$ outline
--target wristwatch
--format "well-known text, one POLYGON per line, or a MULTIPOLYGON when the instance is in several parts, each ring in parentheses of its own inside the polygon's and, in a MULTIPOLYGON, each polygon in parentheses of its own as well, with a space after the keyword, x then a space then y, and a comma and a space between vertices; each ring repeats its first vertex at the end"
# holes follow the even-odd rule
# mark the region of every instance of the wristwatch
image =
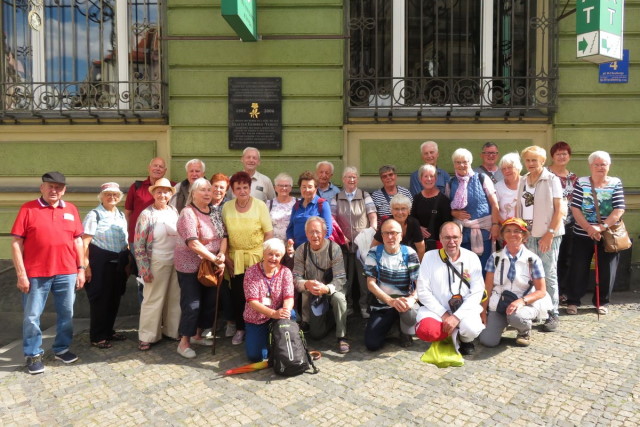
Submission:
POLYGON ((602 224, 602 225, 605 230, 609 228, 609 225, 605 223, 602 224))
POLYGON ((80 265, 77 267, 78 270, 83 269, 81 270, 86 270, 86 266, 82 265, 80 265))
POLYGON ((555 234, 555 230, 551 228, 549 228, 548 231, 549 233, 554 234, 555 234))

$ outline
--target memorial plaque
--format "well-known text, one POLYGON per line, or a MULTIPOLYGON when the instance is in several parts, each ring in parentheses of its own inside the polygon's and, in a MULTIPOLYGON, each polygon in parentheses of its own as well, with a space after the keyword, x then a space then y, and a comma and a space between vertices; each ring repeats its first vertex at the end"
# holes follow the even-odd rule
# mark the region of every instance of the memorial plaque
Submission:
POLYGON ((278 77, 274 78, 240 78, 230 77, 228 81, 229 111, 228 129, 230 149, 242 149, 248 147, 254 147, 260 149, 280 149, 282 145, 282 79, 278 77))

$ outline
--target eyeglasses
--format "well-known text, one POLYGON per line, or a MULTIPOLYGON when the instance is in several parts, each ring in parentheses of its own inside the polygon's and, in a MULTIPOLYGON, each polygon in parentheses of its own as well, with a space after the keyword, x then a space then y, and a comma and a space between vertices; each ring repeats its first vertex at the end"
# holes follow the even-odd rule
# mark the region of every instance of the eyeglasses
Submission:
POLYGON ((441 240, 448 241, 457 241, 461 240, 461 236, 443 236, 442 235, 441 240))
POLYGON ((468 165, 470 163, 467 161, 455 161, 454 163, 455 165, 464 166, 468 165))
POLYGON ((496 152, 482 152, 483 155, 492 156, 496 156, 500 153, 496 152))
POLYGON ((390 178, 395 176, 396 174, 393 172, 388 172, 390 173, 386 173, 379 176, 383 179, 385 179, 390 178))
POLYGON ((292 186, 288 184, 276 184, 276 187, 281 188, 291 188, 292 186))
POLYGON ((381 232, 382 236, 385 237, 395 237, 400 234, 401 234, 401 232, 395 231, 388 231, 386 232, 381 232))

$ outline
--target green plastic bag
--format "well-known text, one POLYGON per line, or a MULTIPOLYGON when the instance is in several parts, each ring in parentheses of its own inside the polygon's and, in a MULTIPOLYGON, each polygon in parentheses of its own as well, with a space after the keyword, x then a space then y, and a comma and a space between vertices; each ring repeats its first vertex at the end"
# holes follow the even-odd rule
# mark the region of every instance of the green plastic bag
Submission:
POLYGON ((461 354, 456 350, 451 337, 449 337, 441 341, 433 342, 429 348, 421 357, 421 361, 435 365, 440 368, 444 368, 453 366, 456 367, 464 366, 464 360, 461 354))

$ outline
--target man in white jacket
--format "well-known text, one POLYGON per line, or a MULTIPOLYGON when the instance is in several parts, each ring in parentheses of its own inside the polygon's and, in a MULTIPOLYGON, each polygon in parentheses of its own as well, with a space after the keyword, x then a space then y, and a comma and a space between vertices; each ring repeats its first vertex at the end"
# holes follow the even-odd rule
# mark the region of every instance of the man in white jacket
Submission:
POLYGON ((482 311, 481 302, 484 290, 484 283, 481 264, 477 254, 461 247, 462 235, 460 227, 455 222, 447 222, 440 228, 440 240, 444 246, 443 250, 433 250, 426 253, 421 264, 417 284, 418 299, 424 305, 418 310, 416 329, 417 337, 428 342, 439 341, 451 336, 462 355, 472 355, 475 349, 473 341, 485 327, 479 315, 482 311))

